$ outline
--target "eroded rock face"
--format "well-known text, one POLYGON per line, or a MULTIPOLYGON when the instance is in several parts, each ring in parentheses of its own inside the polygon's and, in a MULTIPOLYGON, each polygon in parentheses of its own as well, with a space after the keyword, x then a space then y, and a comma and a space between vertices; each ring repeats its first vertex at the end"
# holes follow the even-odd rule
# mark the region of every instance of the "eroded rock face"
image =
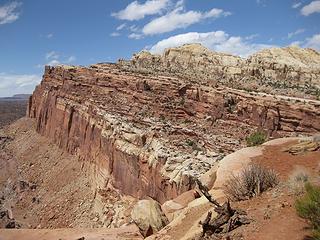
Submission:
POLYGON ((227 54, 214 52, 207 49, 199 44, 187 44, 180 47, 166 49, 162 55, 153 55, 145 51, 139 53, 134 55, 131 61, 118 61, 126 69, 134 69, 138 71, 155 71, 188 78, 192 81, 229 86, 234 88, 295 96, 302 97, 308 96, 315 99, 320 97, 320 53, 312 49, 304 49, 297 47, 276 48, 266 49, 259 52, 245 59, 227 54))
POLYGON ((188 204, 197 198, 201 197, 200 196, 198 192, 194 190, 190 190, 180 195, 176 198, 172 200, 166 201, 161 207, 164 213, 170 222, 175 219, 183 209, 185 209, 188 205, 188 204))
POLYGON ((151 66, 156 69, 163 70, 170 72, 181 72, 188 71, 191 75, 191 71, 195 71, 198 73, 207 74, 209 75, 225 73, 233 73, 231 74, 241 73, 240 65, 242 64, 243 60, 242 58, 222 53, 213 52, 207 49, 199 44, 189 44, 181 47, 173 48, 166 49, 162 56, 158 55, 153 55, 145 51, 134 55, 131 62, 139 68, 147 68, 151 66))
POLYGON ((140 230, 143 236, 147 237, 159 231, 169 223, 169 222, 167 218, 162 211, 161 208, 160 204, 153 200, 140 200, 134 207, 131 214, 132 220, 136 223, 140 230))
POLYGON ((62 148, 77 156, 92 170, 96 187, 103 189, 109 182, 124 193, 139 198, 149 196, 161 203, 193 188, 195 178, 200 178, 226 154, 245 146, 245 138, 258 127, 273 136, 289 136, 301 133, 310 134, 320 130, 320 102, 317 101, 247 92, 228 88, 216 88, 205 84, 193 83, 188 79, 127 71, 115 64, 98 64, 88 67, 69 67, 65 66, 47 67, 42 82, 36 89, 29 102, 28 116, 36 119, 38 132, 51 139, 62 148))

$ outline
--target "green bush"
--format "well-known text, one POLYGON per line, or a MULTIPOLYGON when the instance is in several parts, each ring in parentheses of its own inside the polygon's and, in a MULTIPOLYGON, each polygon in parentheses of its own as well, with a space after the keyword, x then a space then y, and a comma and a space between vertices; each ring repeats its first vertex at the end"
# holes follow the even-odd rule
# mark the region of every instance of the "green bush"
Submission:
POLYGON ((295 207, 298 214, 301 217, 308 220, 312 226, 314 230, 314 238, 320 240, 320 187, 312 185, 308 182, 305 186, 306 193, 303 197, 297 200, 296 199, 295 207))
POLYGON ((260 131, 258 131, 253 133, 248 137, 246 139, 247 145, 248 147, 260 145, 266 141, 267 139, 267 137, 265 133, 260 131))
POLYGON ((188 146, 192 147, 193 150, 200 151, 202 150, 195 141, 188 139, 187 138, 186 143, 188 146))

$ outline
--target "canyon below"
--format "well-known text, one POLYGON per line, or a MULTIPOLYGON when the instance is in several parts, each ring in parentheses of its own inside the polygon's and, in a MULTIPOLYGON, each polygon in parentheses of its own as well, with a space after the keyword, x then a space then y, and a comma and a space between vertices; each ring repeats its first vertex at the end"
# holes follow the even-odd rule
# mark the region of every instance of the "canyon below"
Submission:
POLYGON ((134 54, 131 60, 120 59, 117 63, 99 63, 85 67, 81 66, 45 66, 42 81, 27 100, 15 102, 19 107, 12 107, 10 101, 0 102, 0 240, 27 239, 72 239, 76 240, 101 239, 227 239, 296 240, 311 239, 312 232, 306 220, 299 217, 295 210, 295 201, 303 195, 303 181, 296 176, 307 176, 309 183, 320 185, 320 53, 313 49, 294 47, 264 49, 246 58, 211 51, 199 44, 188 44, 180 47, 166 49, 162 55, 153 55, 146 51, 134 54), (239 201, 231 198, 226 189, 231 180, 249 167, 258 165, 274 172, 278 182, 265 190, 255 189, 255 195, 239 201), (206 235, 205 224, 209 212, 216 219, 207 224, 216 224, 226 203, 231 203, 232 215, 220 226, 220 230, 206 235), (251 144, 250 137, 258 133, 262 135, 263 141, 258 144, 251 144), (12 109, 10 117, 7 108, 12 109))

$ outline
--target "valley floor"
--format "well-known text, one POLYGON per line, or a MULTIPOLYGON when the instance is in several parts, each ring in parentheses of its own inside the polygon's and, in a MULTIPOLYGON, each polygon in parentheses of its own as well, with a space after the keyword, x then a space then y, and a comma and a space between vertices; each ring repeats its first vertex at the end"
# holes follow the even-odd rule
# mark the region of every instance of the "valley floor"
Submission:
MULTIPOLYGON (((48 140, 35 132, 35 122, 31 119, 27 118, 23 118, 10 125, 0 130, 0 189, 1 205, 2 211, 9 210, 17 223, 26 228, 57 228, 80 227, 94 227, 94 222, 89 220, 95 219, 92 209, 92 202, 94 198, 94 192, 91 190, 89 180, 82 169, 82 164, 76 157, 66 153, 48 140)), ((3 227, 9 222, 5 217, 0 220, 0 226, 3 227)))

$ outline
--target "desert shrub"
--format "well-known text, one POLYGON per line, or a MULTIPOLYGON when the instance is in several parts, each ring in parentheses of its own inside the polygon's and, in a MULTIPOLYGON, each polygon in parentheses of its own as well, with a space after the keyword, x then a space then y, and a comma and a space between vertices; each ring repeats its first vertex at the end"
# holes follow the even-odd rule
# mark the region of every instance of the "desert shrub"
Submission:
POLYGON ((247 145, 248 147, 260 145, 266 141, 267 139, 267 137, 265 133, 261 131, 258 131, 251 134, 251 135, 246 138, 247 145))
POLYGON ((185 99, 186 98, 182 97, 179 102, 178 104, 181 106, 183 106, 185 103, 185 99))
POLYGON ((313 185, 309 183, 306 183, 305 188, 306 192, 304 196, 296 201, 295 206, 297 212, 299 216, 308 220, 312 226, 314 230, 314 238, 319 240, 320 238, 320 187, 318 186, 313 185))
POLYGON ((195 142, 193 140, 187 139, 186 142, 187 145, 192 147, 194 144, 195 146, 195 142))
POLYGON ((230 179, 226 182, 225 187, 225 192, 230 199, 238 201, 245 200, 254 197, 271 188, 276 186, 278 183, 278 177, 274 170, 268 169, 256 164, 252 164, 245 168, 237 175, 232 175, 230 179))
POLYGON ((161 121, 165 121, 166 120, 164 115, 161 114, 159 117, 159 118, 161 121))
POLYGON ((307 171, 301 168, 296 168, 293 172, 289 177, 288 186, 289 186, 289 190, 292 194, 297 195, 302 195, 305 191, 305 185, 308 181, 309 180, 309 176, 307 171))
POLYGON ((193 147, 191 148, 195 151, 201 151, 202 150, 195 141, 188 139, 187 138, 186 143, 187 145, 191 147, 193 147))

